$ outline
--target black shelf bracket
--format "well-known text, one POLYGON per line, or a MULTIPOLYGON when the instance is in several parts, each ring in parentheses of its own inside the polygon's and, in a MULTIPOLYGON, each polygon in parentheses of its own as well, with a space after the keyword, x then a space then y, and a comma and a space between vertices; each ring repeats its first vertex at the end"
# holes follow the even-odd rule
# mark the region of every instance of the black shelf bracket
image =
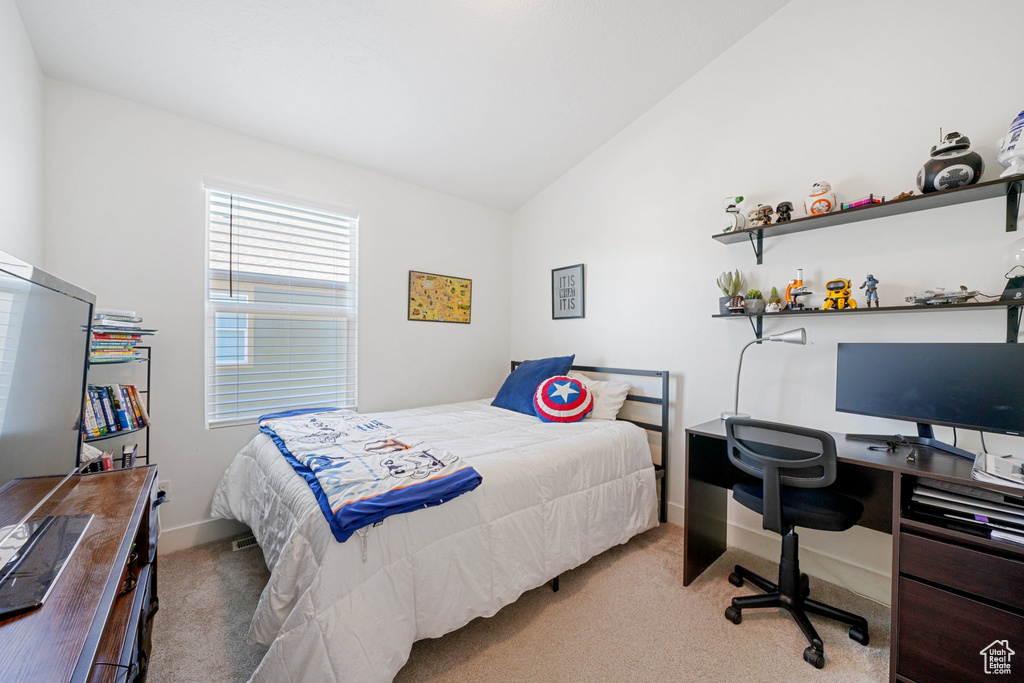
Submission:
POLYGON ((756 256, 756 261, 758 265, 762 265, 763 247, 763 231, 759 229, 748 233, 749 240, 756 256), (756 243, 754 236, 756 232, 756 243))
POLYGON ((1017 343, 1019 337, 1021 318, 1021 310, 1020 306, 1011 306, 1007 308, 1007 336, 1006 341, 1009 343, 1017 343))
POLYGON ((748 316, 750 323, 756 339, 761 339, 763 335, 763 316, 759 314, 748 316))
POLYGON ((1013 232, 1017 231, 1017 224, 1020 205, 1020 197, 1022 188, 1022 184, 1019 179, 1009 184, 1007 191, 1006 218, 1006 232, 1013 232))

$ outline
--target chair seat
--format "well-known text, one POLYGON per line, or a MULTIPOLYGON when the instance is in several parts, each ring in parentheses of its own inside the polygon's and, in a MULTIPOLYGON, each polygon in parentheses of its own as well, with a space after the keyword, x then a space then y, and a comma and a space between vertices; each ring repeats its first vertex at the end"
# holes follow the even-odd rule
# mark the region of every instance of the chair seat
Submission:
MULTIPOLYGON (((783 521, 790 525, 828 531, 842 531, 850 528, 858 522, 863 512, 863 506, 857 501, 826 489, 799 488, 782 486, 781 492, 783 521)), ((764 513, 763 485, 759 482, 755 484, 735 484, 732 490, 736 501, 746 507, 760 514, 764 513)))

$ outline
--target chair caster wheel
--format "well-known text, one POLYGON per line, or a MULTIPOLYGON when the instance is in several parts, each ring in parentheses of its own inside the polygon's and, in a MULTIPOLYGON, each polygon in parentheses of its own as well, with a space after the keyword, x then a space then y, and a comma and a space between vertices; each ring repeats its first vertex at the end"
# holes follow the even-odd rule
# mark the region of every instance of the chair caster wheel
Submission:
POLYGON ((726 609, 725 614, 725 618, 735 624, 740 624, 742 620, 742 616, 741 611, 731 606, 726 609))
POLYGON ((734 572, 729 575, 728 579, 731 584, 738 587, 742 587, 744 583, 744 579, 734 572))
POLYGON ((864 646, 869 645, 869 634, 866 628, 864 630, 857 627, 851 627, 849 631, 849 637, 864 646))
POLYGON ((816 650, 811 647, 807 647, 803 652, 803 656, 806 661, 814 666, 818 669, 822 669, 825 663, 824 652, 816 650))
POLYGON ((809 578, 807 574, 800 574, 800 593, 802 597, 808 597, 810 592, 809 583, 809 578))

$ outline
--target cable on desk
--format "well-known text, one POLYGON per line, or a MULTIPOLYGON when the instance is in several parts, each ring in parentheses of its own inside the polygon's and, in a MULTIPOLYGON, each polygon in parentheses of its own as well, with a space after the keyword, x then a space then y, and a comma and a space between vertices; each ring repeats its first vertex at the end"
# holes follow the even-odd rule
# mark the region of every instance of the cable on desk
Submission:
POLYGON ((126 669, 125 682, 132 678, 136 671, 136 667, 135 663, 128 665, 110 662, 95 662, 93 666, 108 666, 126 669))
POLYGON ((953 446, 956 447, 957 445, 957 432, 956 427, 953 427, 953 446))
POLYGON ((988 453, 984 437, 984 432, 979 431, 979 435, 980 434, 983 453, 987 454, 988 453))

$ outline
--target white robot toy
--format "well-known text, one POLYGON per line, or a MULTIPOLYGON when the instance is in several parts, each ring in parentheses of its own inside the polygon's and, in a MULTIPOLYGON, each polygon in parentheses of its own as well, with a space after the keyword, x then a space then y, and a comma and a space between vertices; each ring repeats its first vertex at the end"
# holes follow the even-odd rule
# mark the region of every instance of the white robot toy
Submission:
POLYGON ((746 229, 748 224, 747 217, 743 211, 743 203, 745 199, 743 196, 726 197, 722 201, 722 205, 726 212, 729 218, 729 222, 721 232, 728 233, 746 229))
POLYGON ((1024 141, 1020 140, 1024 133, 1024 110, 1012 122, 1006 136, 997 141, 998 150, 997 161, 1007 169, 999 177, 1006 177, 1024 173, 1024 141))
POLYGON ((807 216, 821 215, 828 213, 836 209, 837 205, 837 199, 830 183, 822 181, 814 184, 808 197, 804 202, 804 210, 807 216))

